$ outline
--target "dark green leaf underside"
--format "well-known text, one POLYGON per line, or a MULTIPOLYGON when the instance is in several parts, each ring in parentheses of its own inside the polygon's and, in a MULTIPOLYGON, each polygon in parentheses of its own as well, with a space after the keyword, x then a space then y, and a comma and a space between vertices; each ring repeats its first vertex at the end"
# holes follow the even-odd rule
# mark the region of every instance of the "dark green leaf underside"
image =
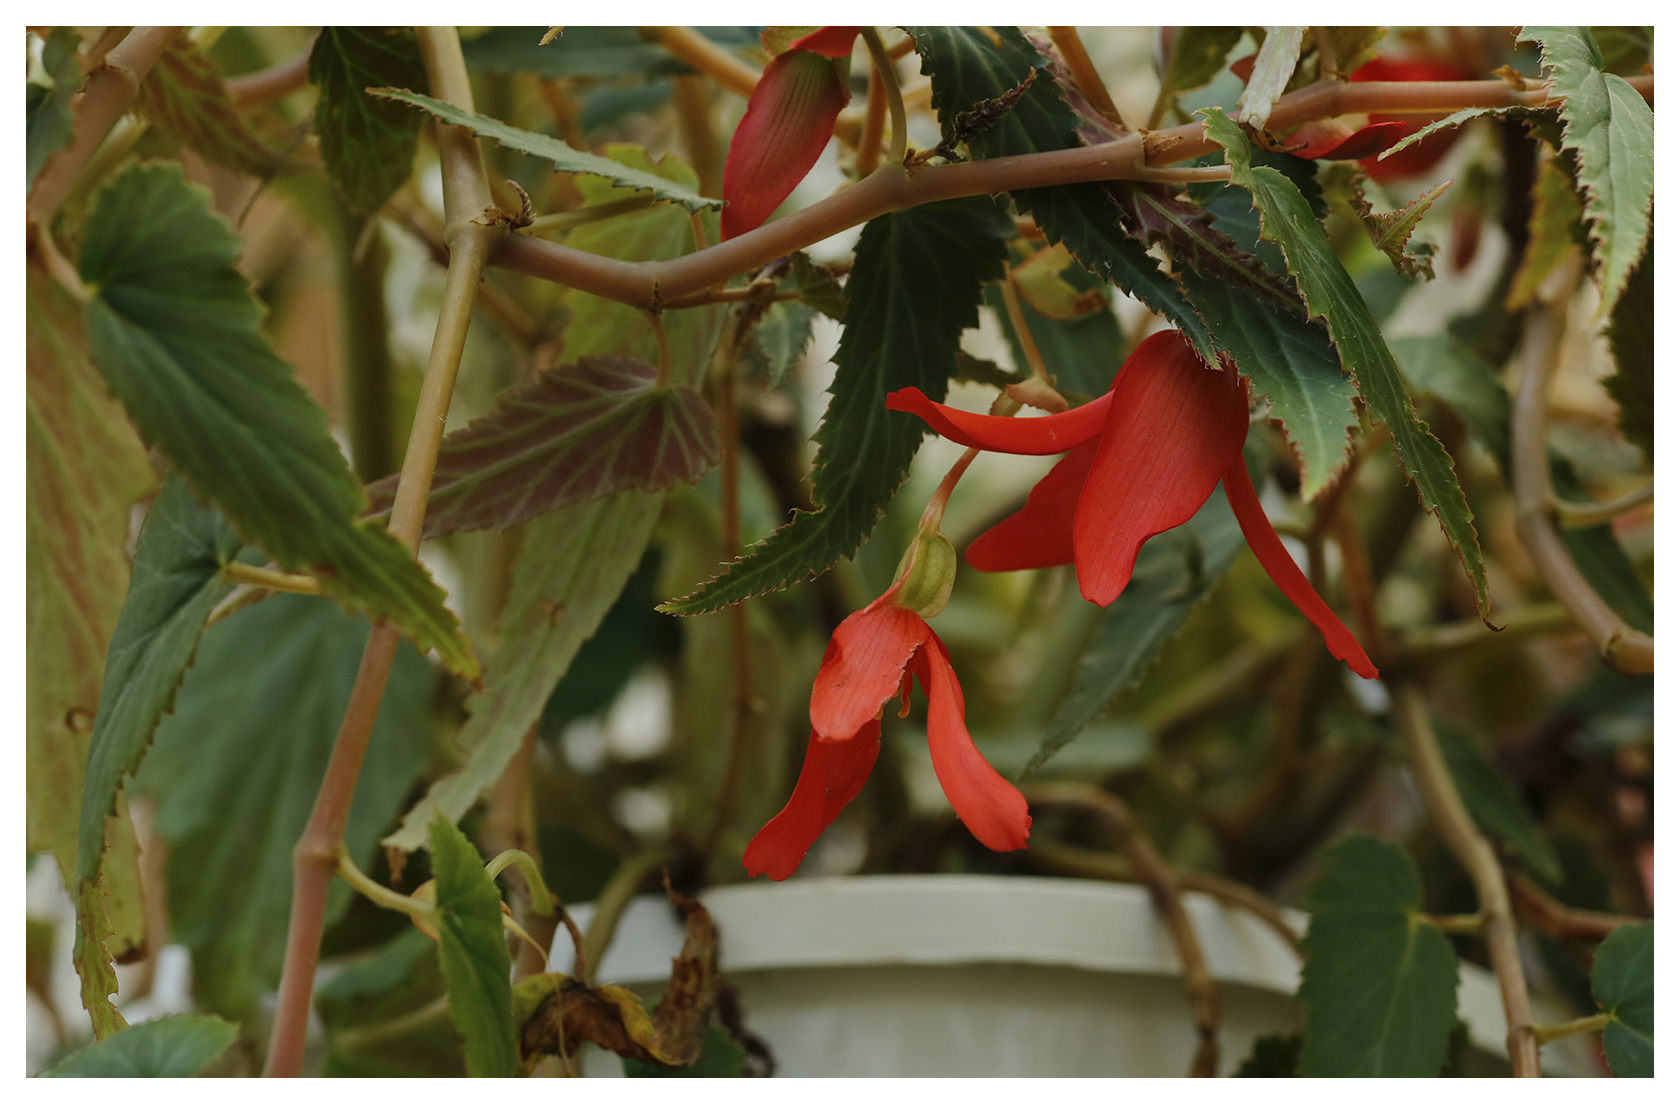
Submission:
POLYGON ((182 1078, 195 1076, 232 1044, 238 1035, 238 1027, 215 1016, 189 1016, 179 1015, 160 1018, 130 1027, 73 1054, 39 1075, 43 1077, 158 1078, 182 1078))
POLYGON ((435 876, 439 961, 449 996, 451 1018, 462 1037, 469 1077, 513 1077, 518 1066, 512 1017, 511 957, 503 933, 500 895, 470 841, 450 822, 439 815, 430 824, 432 863, 435 876))
POLYGON ((410 175, 423 118, 397 104, 369 97, 365 90, 370 87, 425 87, 425 73, 414 32, 408 27, 323 27, 310 56, 308 74, 310 83, 320 89, 313 123, 329 176, 349 207, 355 214, 368 215, 378 210, 410 175))

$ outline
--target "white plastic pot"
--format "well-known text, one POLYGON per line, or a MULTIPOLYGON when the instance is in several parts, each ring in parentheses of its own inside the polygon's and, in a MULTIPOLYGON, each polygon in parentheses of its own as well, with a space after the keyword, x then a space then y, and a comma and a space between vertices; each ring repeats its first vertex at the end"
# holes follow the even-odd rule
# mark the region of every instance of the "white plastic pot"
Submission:
MULTIPOLYGON (((1190 1067, 1196 1034, 1173 942, 1142 887, 1062 879, 976 876, 869 876, 726 886, 700 894, 718 926, 721 968, 739 993, 746 1026, 769 1044, 780 1076, 1184 1076, 1190 1067)), ((1300 1030, 1303 1015, 1291 999, 1299 980, 1299 959, 1277 933, 1252 915, 1195 892, 1185 900, 1221 997, 1220 1073, 1233 1072, 1259 1035, 1300 1030)), ((627 910, 595 980, 628 986, 652 1001, 661 992, 683 938, 680 922, 662 897, 639 897, 627 910)), ((1470 1024, 1473 1073, 1498 1073, 1505 1052, 1503 1015, 1495 981, 1485 969, 1460 963, 1459 1015, 1470 1024)), ((1581 1075, 1596 1072, 1585 1046, 1548 1045, 1544 1064, 1548 1073, 1581 1075)), ((583 1066, 589 1076, 620 1076, 617 1057, 590 1047, 583 1066)), ((563 928, 553 948, 553 969, 570 970, 573 950, 563 928)), ((1562 1010, 1536 1010, 1542 1019, 1567 1019, 1562 1010)), ((1290 920, 1304 930, 1305 916, 1291 912, 1290 920)), ((573 910, 585 925, 591 908, 573 910)))

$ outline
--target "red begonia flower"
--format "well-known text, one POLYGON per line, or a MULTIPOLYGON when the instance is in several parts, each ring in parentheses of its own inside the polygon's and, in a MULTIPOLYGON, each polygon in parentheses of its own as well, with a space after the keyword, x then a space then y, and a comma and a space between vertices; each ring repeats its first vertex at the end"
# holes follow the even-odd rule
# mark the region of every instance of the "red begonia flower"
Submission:
POLYGON ((849 90, 836 70, 834 59, 849 55, 861 27, 825 27, 795 41, 765 68, 748 101, 747 110, 732 138, 723 174, 722 236, 725 240, 760 226, 801 181, 820 156, 831 135, 838 115, 850 98, 849 90))
POLYGON ((1294 155, 1305 159, 1358 160, 1372 157, 1402 139, 1408 133, 1405 124, 1396 121, 1373 123, 1357 130, 1338 120, 1325 120, 1304 125, 1290 136, 1289 142, 1306 141, 1304 148, 1290 150, 1294 155))
POLYGON ((982 843, 998 852, 1025 848, 1031 821, 1023 795, 991 767, 974 746, 966 727, 963 697, 945 645, 918 614, 894 603, 900 587, 896 584, 884 596, 847 618, 834 632, 814 685, 811 703, 812 730, 801 774, 787 806, 755 835, 743 858, 749 875, 768 874, 774 881, 789 877, 815 841, 862 786, 878 753, 880 714, 884 701, 907 690, 910 677, 921 683, 928 696, 928 741, 935 772, 958 817, 982 843))
MULTIPOLYGON (((1249 417, 1247 388, 1232 366, 1210 371, 1188 342, 1174 330, 1147 337, 1128 357, 1106 399, 1102 421, 1061 422, 1063 447, 1073 449, 1035 488, 1024 508, 971 543, 968 562, 980 570, 1009 570, 1074 562, 1083 596, 1103 606, 1115 600, 1129 582, 1140 545, 1150 537, 1190 520, 1222 479, 1245 538, 1272 579, 1324 635, 1328 649, 1365 678, 1378 674, 1353 636, 1318 597, 1282 545, 1259 506, 1241 459, 1249 417)), ((888 408, 913 412, 950 439, 999 452, 1045 453, 1043 431, 1028 434, 1026 427, 1067 419, 1105 403, 1100 399, 1063 415, 1022 421, 1011 431, 1012 419, 967 414, 930 402, 912 388, 888 397, 888 408)))

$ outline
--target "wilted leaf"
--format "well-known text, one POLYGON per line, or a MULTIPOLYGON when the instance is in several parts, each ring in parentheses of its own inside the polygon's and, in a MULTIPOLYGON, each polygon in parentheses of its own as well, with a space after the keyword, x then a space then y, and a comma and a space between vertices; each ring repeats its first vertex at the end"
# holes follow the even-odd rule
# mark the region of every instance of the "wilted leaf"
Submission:
POLYGON ((1456 1019, 1457 961, 1448 938, 1422 918, 1422 887, 1411 859, 1398 846, 1366 836, 1350 836, 1319 851, 1320 876, 1308 892, 1306 907, 1313 917, 1301 947, 1306 959, 1296 1000, 1309 1010, 1299 1069, 1301 1076, 1434 1076, 1441 1068, 1456 1019))
POLYGON ((313 125, 329 175, 352 211, 363 216, 376 212, 410 175, 423 118, 400 105, 372 98, 364 90, 370 87, 425 87, 425 73, 414 32, 408 27, 327 27, 322 28, 309 59, 308 81, 320 90, 313 125))
POLYGON ((1430 243, 1414 249, 1408 247, 1411 236, 1422 217, 1454 181, 1448 180, 1434 187, 1398 210, 1385 213, 1374 213, 1362 191, 1356 187, 1352 195, 1353 206, 1375 247, 1389 258, 1397 273, 1411 277, 1434 278, 1432 263, 1434 248, 1430 243))
POLYGON ((425 648, 436 648, 451 671, 475 678, 478 666, 438 585, 379 524, 356 521, 367 500, 328 430, 326 413, 303 390, 261 330, 262 309, 234 265, 243 241, 210 209, 208 192, 187 183, 178 164, 131 166, 100 193, 88 222, 80 260, 81 279, 98 290, 88 311, 94 359, 146 438, 169 455, 198 492, 218 506, 247 541, 262 546, 285 570, 315 573, 325 591, 350 609, 388 618, 425 648))
POLYGON ((81 88, 82 75, 77 58, 79 37, 70 26, 54 27, 45 41, 42 57, 43 68, 52 82, 50 86, 30 83, 27 87, 26 123, 26 170, 29 188, 48 157, 67 145, 72 134, 74 118, 70 100, 81 88))
MULTIPOLYGON (((318 597, 276 595, 209 628, 135 783, 155 799, 155 827, 168 843, 171 938, 192 948, 196 998, 201 1006, 241 1018, 251 1013, 261 992, 277 984, 283 960, 292 886, 291 854, 310 813, 358 671, 369 628, 318 597)), ((352 859, 365 868, 431 751, 429 710, 435 670, 406 644, 398 648, 361 770, 344 838, 352 859)), ((327 922, 332 923, 349 903, 349 888, 338 882, 328 897, 327 922)))
POLYGON ((283 159, 283 152, 247 118, 226 87, 221 75, 204 51, 184 31, 172 38, 141 82, 134 107, 159 130, 209 162, 242 173, 261 176, 271 173, 283 159))
POLYGON ((1520 40, 1539 42, 1544 68, 1556 95, 1562 96, 1563 148, 1577 153, 1577 182, 1585 194, 1585 210, 1601 299, 1597 318, 1611 312, 1644 248, 1649 234, 1654 187, 1654 119, 1651 107, 1624 78, 1603 71, 1604 61, 1588 27, 1524 27, 1520 40))
POLYGON ((1010 276, 1023 301, 1047 319, 1066 322, 1109 309, 1107 296, 1094 287, 1079 290, 1063 276, 1074 263, 1072 256, 1063 246, 1050 246, 1036 251, 1026 260, 1012 268, 1010 276))
POLYGON ((179 1078, 195 1076, 232 1044, 238 1035, 238 1027, 215 1016, 195 1016, 175 1015, 152 1020, 121 1031, 67 1057, 52 1068, 41 1072, 40 1077, 77 1077, 126 1078, 139 1077, 179 1078))
POLYGON ((690 211, 722 207, 723 200, 700 196, 693 189, 676 185, 669 179, 631 168, 609 158, 575 149, 559 139, 517 128, 486 116, 464 111, 444 102, 398 88, 382 88, 374 91, 374 95, 426 110, 448 123, 469 127, 477 134, 497 140, 500 145, 551 162, 557 171, 590 174, 602 177, 621 187, 653 192, 657 198, 681 204, 690 211))
POLYGON ((437 886, 435 918, 438 930, 438 957, 450 1000, 450 1016, 462 1038, 469 1077, 513 1077, 519 1071, 512 1014, 511 957, 503 934, 501 898, 476 849, 454 824, 440 815, 430 822, 432 864, 437 886))
MULTIPOLYGON (((720 447, 716 418, 703 398, 689 386, 656 387, 656 369, 630 356, 585 356, 575 363, 544 369, 533 382, 501 395, 494 410, 442 439, 423 532, 429 538, 456 531, 510 527, 550 511, 632 490, 655 492, 698 481, 717 460, 720 447)), ((368 487, 375 514, 388 514, 398 481, 394 474, 368 487)))
POLYGON ((1592 995, 1611 1019, 1603 1034, 1604 1053, 1613 1073, 1619 1077, 1654 1077, 1654 921, 1621 926, 1605 938, 1595 954, 1592 971, 1592 995))

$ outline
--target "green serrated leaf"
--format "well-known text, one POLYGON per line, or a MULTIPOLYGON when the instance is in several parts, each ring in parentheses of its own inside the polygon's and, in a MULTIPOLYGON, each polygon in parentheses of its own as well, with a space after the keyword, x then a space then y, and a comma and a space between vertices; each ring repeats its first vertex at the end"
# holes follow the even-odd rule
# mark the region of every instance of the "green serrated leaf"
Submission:
POLYGON ((1420 219, 1454 181, 1448 180, 1432 188, 1398 210, 1384 213, 1373 212, 1368 201, 1357 187, 1352 196, 1352 204, 1374 247, 1389 258, 1397 273, 1411 277, 1421 276, 1427 280, 1434 278, 1432 262, 1434 247, 1428 243, 1415 249, 1407 247, 1420 219))
POLYGON ((1137 685, 1163 646, 1179 631, 1190 612, 1229 571, 1245 541, 1220 487, 1188 523, 1151 538, 1141 548, 1131 581, 1118 600, 1105 609, 1079 665, 1073 687, 1058 710, 1036 752, 1014 776, 1020 780, 1038 769, 1106 711, 1117 695, 1137 685))
POLYGON ((833 273, 826 267, 813 262, 803 250, 789 253, 790 275, 788 282, 799 291, 803 302, 835 320, 844 322, 847 303, 846 293, 833 273))
POLYGON ((1441 1069, 1456 1019, 1457 961, 1448 938, 1422 918, 1422 887, 1415 866, 1401 847, 1371 837, 1352 835, 1323 849, 1317 857, 1321 875, 1308 892, 1306 907, 1313 917, 1301 947, 1306 958, 1296 999, 1308 1012, 1299 1069, 1301 1076, 1434 1076, 1441 1069))
POLYGON ((499 778, 583 642, 593 635, 641 559, 659 515, 664 495, 631 491, 606 499, 568 508, 537 519, 527 528, 500 625, 501 647, 486 673, 484 691, 469 700, 470 715, 457 740, 468 756, 461 768, 433 782, 425 797, 408 811, 400 828, 382 842, 409 851, 424 845, 434 811, 455 822, 499 778))
POLYGON ((477 662, 430 575, 379 524, 356 521, 367 500, 328 430, 325 412, 310 399, 260 330, 262 311, 234 264, 243 243, 225 221, 210 211, 208 192, 187 183, 179 165, 136 165, 126 170, 100 193, 87 224, 80 261, 81 277, 96 292, 88 313, 95 362, 146 438, 169 455, 198 491, 219 507, 247 541, 262 546, 285 570, 314 572, 325 591, 348 609, 388 618, 425 648, 436 648, 448 668, 466 678, 477 677, 477 662))
POLYGON ((53 83, 49 86, 34 84, 27 85, 26 126, 26 170, 29 188, 49 156, 68 145, 75 121, 70 101, 81 88, 82 76, 77 57, 79 37, 70 26, 55 27, 45 41, 42 57, 43 68, 53 83))
POLYGON ((81 880, 72 883, 75 887, 76 934, 72 955, 79 980, 79 990, 83 1007, 89 1014, 95 1037, 102 1040, 125 1028, 128 1024, 109 999, 116 994, 118 986, 111 953, 108 949, 114 941, 114 932, 110 922, 106 891, 102 882, 81 880))
POLYGON ((1573 181, 1559 158, 1551 157, 1543 161, 1537 173, 1532 190, 1532 203, 1528 227, 1528 240, 1522 259, 1505 298, 1505 310, 1515 313, 1531 303, 1545 279, 1569 254, 1575 243, 1575 229, 1582 219, 1582 207, 1573 181))
MULTIPOLYGON (((369 630, 367 623, 314 596, 276 595, 209 628, 135 783, 156 801, 155 827, 168 843, 171 937, 192 949, 196 999, 200 1006, 241 1018, 254 1011, 259 994, 277 983, 282 965, 291 896, 291 852, 310 814, 356 676, 369 630)), ((365 868, 432 749, 429 709, 435 670, 409 646, 401 646, 393 663, 349 814, 344 840, 353 860, 365 868)), ((332 923, 349 903, 349 887, 336 883, 328 901, 327 922, 332 923)))
POLYGON ((1625 438, 1642 449, 1649 463, 1654 451, 1654 317, 1653 243, 1630 278, 1627 289, 1612 312, 1606 332, 1618 370, 1605 381, 1606 390, 1620 406, 1619 425, 1625 438))
POLYGON ((1243 36, 1243 27, 1195 26, 1174 27, 1161 78, 1161 97, 1198 88, 1207 83, 1224 68, 1225 59, 1243 36))
POLYGON ((1373 415, 1388 425, 1405 472, 1414 482, 1424 509, 1435 515, 1474 587, 1478 609, 1485 617, 1490 610, 1485 572, 1473 519, 1452 463, 1443 446, 1416 417, 1396 363, 1368 307, 1336 255, 1323 228, 1295 184, 1273 168, 1252 165, 1248 139, 1217 107, 1206 111, 1206 134, 1226 149, 1234 182, 1250 190, 1261 213, 1263 235, 1281 245, 1312 316, 1324 318, 1345 369, 1351 370, 1373 415))
POLYGON ((1484 831, 1510 845, 1528 868, 1549 884, 1556 884, 1562 879, 1562 869, 1557 855, 1525 806, 1515 786, 1469 738, 1449 725, 1436 724, 1437 738, 1454 783, 1472 817, 1484 831))
POLYGON ((308 81, 320 90, 313 123, 328 174, 350 209, 358 215, 372 215, 410 176, 423 118, 399 105, 372 98, 365 89, 386 86, 425 87, 425 74, 415 34, 408 27, 323 27, 310 55, 308 81))
POLYGON ((975 197, 929 204, 880 216, 864 226, 848 287, 847 324, 834 360, 838 368, 823 423, 814 438, 820 448, 812 477, 815 512, 802 512, 693 594, 660 607, 665 611, 684 615, 702 613, 809 578, 856 551, 903 480, 925 432, 919 420, 885 410, 886 394, 914 385, 936 401, 943 399, 962 331, 977 324, 982 285, 1002 276, 1011 222, 988 197, 975 197))
POLYGON ((795 367, 810 343, 812 327, 817 311, 802 301, 772 303, 752 333, 752 350, 762 361, 767 387, 772 390, 780 386, 790 371, 795 367))
POLYGON ((1486 116, 1504 116, 1512 113, 1529 114, 1532 109, 1520 107, 1482 107, 1462 109, 1435 121, 1406 136, 1398 142, 1377 154, 1377 160, 1382 161, 1440 131, 1455 128, 1475 118, 1486 116))
MULTIPOLYGON (((657 369, 631 356, 585 356, 576 362, 542 369, 534 381, 500 395, 494 410, 442 439, 423 532, 426 537, 487 528, 506 529, 548 512, 631 490, 657 492, 698 481, 717 461, 720 449, 717 420, 701 395, 688 386, 657 387, 657 369)), ((399 478, 394 474, 367 487, 375 515, 389 513, 399 478)))
POLYGON ((184 31, 172 38, 141 82, 134 106, 156 129, 203 157, 206 161, 242 173, 265 177, 276 169, 285 156, 277 144, 255 127, 234 99, 208 55, 184 31))
POLYGON ((659 199, 678 203, 690 211, 721 208, 723 200, 701 196, 692 189, 675 185, 669 179, 630 168, 609 158, 578 150, 556 138, 520 129, 486 116, 464 111, 444 102, 398 88, 374 89, 374 95, 423 109, 449 123, 468 127, 481 136, 495 139, 502 146, 550 161, 557 171, 588 174, 605 178, 617 186, 651 192, 659 199))
POLYGON ((238 1026, 214 1016, 174 1015, 135 1025, 71 1055, 38 1076, 45 1077, 138 1077, 183 1078, 197 1075, 232 1044, 238 1035, 238 1026))
POLYGON ((432 863, 437 888, 435 921, 438 929, 438 958, 449 997, 451 1018, 462 1037, 468 1075, 474 1077, 513 1077, 519 1072, 512 1012, 511 958, 502 928, 501 898, 476 849, 455 825, 439 814, 429 823, 432 863))
POLYGON ((1563 148, 1577 153, 1577 182, 1585 194, 1585 210, 1601 301, 1597 315, 1600 319, 1612 310, 1644 248, 1650 231, 1654 184, 1654 119, 1651 107, 1624 78, 1603 71, 1604 61, 1588 27, 1524 27, 1520 40, 1540 43, 1543 64, 1556 94, 1563 96, 1563 148))
POLYGON ((1434 395, 1453 411, 1473 437, 1492 453, 1502 466, 1508 466, 1511 400, 1494 367, 1457 339, 1444 333, 1424 336, 1398 337, 1389 344, 1409 387, 1419 393, 1434 395))
POLYGON ((1621 926, 1608 935, 1595 953, 1592 971, 1592 995, 1612 1021, 1604 1028, 1603 1047, 1606 1060, 1617 1077, 1654 1077, 1654 921, 1621 926))

